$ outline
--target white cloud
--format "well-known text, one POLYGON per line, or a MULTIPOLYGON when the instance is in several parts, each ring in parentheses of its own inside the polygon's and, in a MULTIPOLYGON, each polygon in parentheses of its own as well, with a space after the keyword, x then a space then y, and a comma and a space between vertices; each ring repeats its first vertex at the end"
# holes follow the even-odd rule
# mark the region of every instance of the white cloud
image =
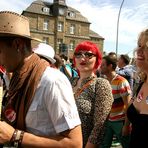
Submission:
MULTIPOLYGON (((111 0, 110 3, 104 3, 97 1, 97 5, 95 5, 88 0, 86 1, 78 1, 81 3, 71 1, 69 0, 69 4, 73 6, 73 7, 81 12, 84 16, 88 18, 88 19, 92 24, 91 23, 91 28, 96 32, 105 38, 105 45, 104 47, 108 50, 114 50, 116 45, 117 22, 120 4, 111 4, 111 0), (106 48, 111 48, 109 49, 106 48)), ((133 49, 136 44, 137 37, 138 35, 144 28, 148 27, 148 2, 147 2, 143 0, 143 3, 138 4, 137 6, 135 3, 133 7, 127 7, 127 5, 122 7, 119 22, 118 42, 118 46, 120 53, 127 53, 129 50, 133 49), (125 49, 126 50, 121 50, 120 52, 120 49, 125 49)))
POLYGON ((6 0, 1 0, 0 5, 0 10, 2 11, 6 10, 9 11, 7 10, 12 11, 19 13, 21 13, 24 8, 25 8, 26 4, 26 2, 22 1, 15 0, 11 0, 5 1, 6 0))

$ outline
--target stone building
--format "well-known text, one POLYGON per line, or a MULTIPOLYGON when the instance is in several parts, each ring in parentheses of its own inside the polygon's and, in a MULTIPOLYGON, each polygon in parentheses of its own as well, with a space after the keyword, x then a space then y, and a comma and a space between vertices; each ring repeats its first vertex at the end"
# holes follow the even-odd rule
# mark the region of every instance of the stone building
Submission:
MULTIPOLYGON (((53 3, 38 0, 31 3, 31 4, 27 9, 22 12, 23 15, 29 18, 30 24, 31 36, 34 37, 38 38, 51 45, 57 53, 63 53, 68 54, 69 57, 72 57, 73 53, 73 50, 79 42, 86 40, 89 40, 97 44, 98 48, 99 46, 102 52, 103 48, 104 38, 99 35, 90 29, 90 24, 91 24, 86 17, 82 16, 80 12, 73 8, 69 6, 67 6, 65 0, 53 0, 53 3)), ((35 46, 39 43, 33 42, 33 46, 35 46)))

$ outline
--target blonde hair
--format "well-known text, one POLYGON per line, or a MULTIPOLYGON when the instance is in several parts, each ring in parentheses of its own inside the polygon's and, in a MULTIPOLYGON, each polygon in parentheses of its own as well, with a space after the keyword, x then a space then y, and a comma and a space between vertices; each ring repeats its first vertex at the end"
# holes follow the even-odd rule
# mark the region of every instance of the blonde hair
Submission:
POLYGON ((141 42, 145 45, 144 46, 148 47, 148 29, 146 29, 140 33, 138 40, 138 44, 142 43, 141 42))

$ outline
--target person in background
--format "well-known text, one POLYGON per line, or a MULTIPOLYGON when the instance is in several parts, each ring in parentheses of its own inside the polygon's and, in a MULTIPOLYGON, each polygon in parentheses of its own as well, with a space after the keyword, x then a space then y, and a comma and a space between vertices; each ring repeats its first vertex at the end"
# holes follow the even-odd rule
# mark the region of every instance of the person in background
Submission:
POLYGON ((56 61, 56 62, 52 64, 52 67, 56 68, 60 70, 60 69, 63 64, 63 62, 61 58, 58 54, 55 54, 54 58, 56 61))
POLYGON ((13 73, 8 73, 3 66, 0 66, 0 78, 3 85, 3 95, 5 96, 9 88, 10 78, 11 80, 12 74, 13 73))
POLYGON ((82 143, 81 124, 75 102, 71 85, 67 78, 58 70, 54 69, 49 66, 49 62, 40 57, 36 54, 32 52, 31 45, 31 40, 33 39, 30 35, 29 24, 29 20, 25 17, 14 12, 8 11, 0 11, 0 63, 3 65, 7 72, 12 72, 13 74, 10 83, 8 93, 7 101, 3 107, 2 116, 3 121, 0 121, 0 143, 6 145, 6 147, 13 146, 24 147, 28 147, 35 148, 33 147, 48 148, 52 147, 61 148, 61 147, 68 148, 82 148, 82 143))
POLYGON ((6 90, 7 88, 6 84, 6 80, 5 80, 4 76, 6 72, 4 68, 2 68, 4 67, 0 65, 0 76, 1 86, 3 86, 3 89, 6 90))
POLYGON ((61 58, 58 54, 55 54, 55 52, 53 48, 49 45, 44 43, 40 43, 36 48, 33 48, 34 53, 38 54, 40 57, 41 58, 42 58, 48 61, 50 66, 57 69, 60 69, 63 64, 63 62, 61 58))
POLYGON ((109 51, 108 56, 115 58, 117 58, 117 54, 114 52, 110 52, 109 51))
MULTIPOLYGON (((99 67, 96 72, 97 77, 107 78, 106 77, 106 76, 101 73, 101 71, 100 67, 99 67)), ((109 51, 108 56, 116 58, 117 56, 115 52, 110 52, 109 51)), ((105 56, 107 56, 106 53, 105 56)))
POLYGON ((89 41, 84 41, 77 45, 77 46, 74 52, 74 64, 76 68, 77 68, 79 73, 79 77, 73 78, 73 80, 71 81, 73 88, 75 98, 79 113, 82 124, 83 144, 83 148, 99 148, 103 139, 104 131, 104 125, 109 113, 110 112, 113 100, 111 89, 111 87, 107 79, 99 78, 94 74, 96 73, 96 69, 100 66, 102 58, 101 52, 100 51, 95 44, 89 41))
POLYGON ((137 47, 135 52, 136 54, 136 58, 135 56, 136 62, 136 66, 140 69, 143 74, 144 72, 146 76, 144 79, 144 83, 143 81, 137 90, 136 95, 136 96, 137 97, 133 98, 133 102, 131 104, 128 108, 127 113, 128 118, 132 124, 131 137, 130 144, 129 148, 147 148, 148 146, 148 139, 147 141, 148 133, 148 92, 148 28, 143 31, 140 34, 138 38, 137 47))
POLYGON ((64 73, 67 77, 69 80, 72 80, 70 79, 78 76, 78 75, 77 71, 72 67, 68 60, 68 57, 65 55, 63 54, 60 56, 63 62, 62 67, 61 65, 60 71, 64 73))
POLYGON ((121 55, 120 56, 118 60, 118 70, 116 71, 117 73, 118 74, 124 77, 125 78, 126 78, 130 85, 132 92, 133 90, 133 83, 134 79, 133 81, 134 73, 133 69, 132 69, 129 67, 130 59, 128 55, 124 54, 123 54, 121 55))
POLYGON ((12 75, 12 73, 7 72, 5 68, 1 65, 0 66, 0 80, 2 88, 2 99, 1 103, 2 101, 1 107, 3 103, 4 104, 6 103, 4 102, 8 99, 7 98, 9 87, 10 82, 12 75))
POLYGON ((127 120, 126 113, 127 108, 131 99, 131 91, 130 86, 127 80, 123 77, 117 74, 115 70, 117 66, 117 58, 112 56, 104 56, 103 59, 100 69, 102 74, 106 75, 107 79, 112 87, 112 92, 114 99, 114 100, 106 125, 105 134, 104 139, 102 144, 102 148, 110 148, 112 143, 113 135, 115 134, 120 143, 122 144, 123 148, 128 148, 129 144, 129 138, 130 132, 129 121, 127 120))
POLYGON ((32 49, 34 50, 33 51, 37 54, 42 58, 48 61, 50 65, 55 63, 56 62, 55 58, 54 60, 55 52, 53 48, 49 45, 44 43, 39 43, 37 47, 32 49))
MULTIPOLYGON (((114 146, 118 146, 121 145, 118 140, 115 134, 113 136, 112 144, 113 148, 114 146)), ((109 52, 108 55, 110 57, 117 58, 117 54, 114 52, 109 52)), ((102 74, 100 74, 102 78, 102 75, 105 79, 106 76, 102 74)), ((107 55, 106 54, 106 56, 107 56, 107 55)), ((117 68, 116 67, 116 69, 117 69, 117 68)), ((101 71, 101 70, 100 69, 100 71, 101 71)))

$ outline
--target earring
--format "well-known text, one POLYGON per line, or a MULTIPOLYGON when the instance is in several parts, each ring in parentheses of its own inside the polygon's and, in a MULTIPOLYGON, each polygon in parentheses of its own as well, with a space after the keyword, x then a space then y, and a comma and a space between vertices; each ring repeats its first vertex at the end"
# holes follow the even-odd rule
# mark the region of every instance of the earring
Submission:
POLYGON ((17 53, 18 52, 21 50, 17 49, 17 53))

